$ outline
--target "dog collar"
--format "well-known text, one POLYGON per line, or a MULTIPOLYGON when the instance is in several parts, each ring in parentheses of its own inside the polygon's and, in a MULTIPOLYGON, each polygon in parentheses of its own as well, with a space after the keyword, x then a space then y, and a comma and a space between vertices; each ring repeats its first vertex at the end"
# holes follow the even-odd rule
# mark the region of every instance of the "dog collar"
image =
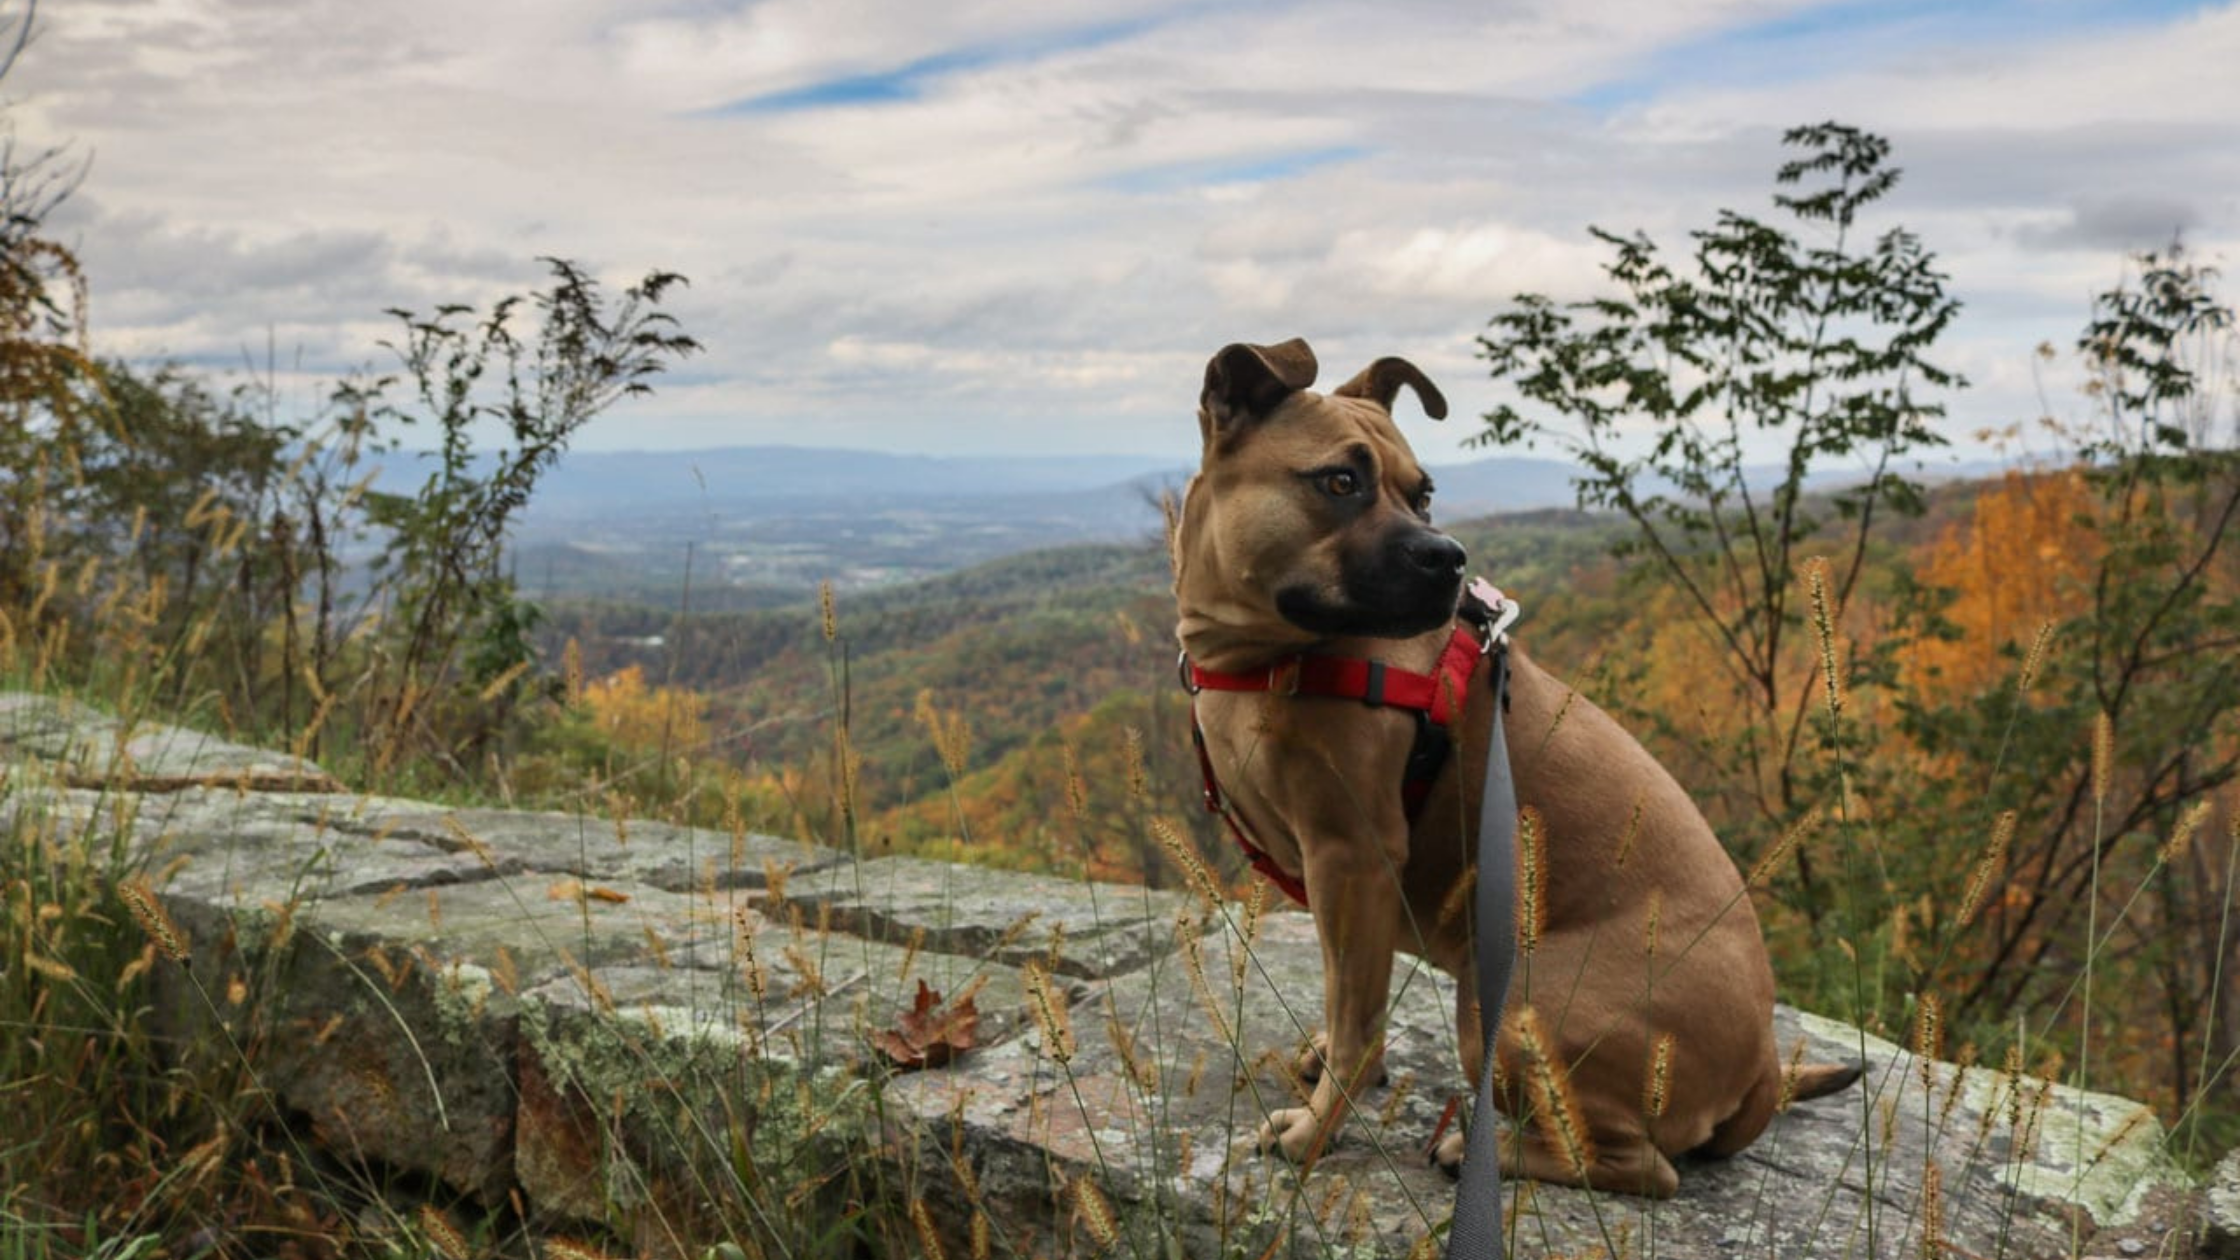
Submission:
MULTIPOLYGON (((1439 661, 1430 675, 1392 668, 1379 661, 1309 654, 1286 657, 1262 670, 1233 673, 1203 669, 1183 654, 1178 661, 1179 680, 1193 697, 1205 691, 1264 693, 1352 700, 1415 712, 1419 722, 1401 786, 1405 814, 1412 823, 1447 759, 1452 742, 1447 730, 1462 701, 1481 657, 1503 646, 1502 631, 1515 614, 1497 621, 1493 613, 1516 606, 1505 599, 1489 608, 1479 599, 1467 599, 1439 661)), ((1254 841, 1242 818, 1233 810, 1219 784, 1193 702, 1192 733, 1204 783, 1204 802, 1208 811, 1220 815, 1251 866, 1301 906, 1308 902, 1304 880, 1286 871, 1254 841)))
POLYGON ((1423 712, 1432 722, 1445 726, 1484 647, 1476 629, 1468 622, 1459 620, 1434 672, 1425 674, 1394 668, 1376 660, 1304 654, 1281 659, 1262 670, 1230 673, 1205 669, 1183 656, 1180 663, 1185 689, 1194 695, 1202 691, 1253 692, 1358 700, 1373 707, 1394 707, 1423 712))

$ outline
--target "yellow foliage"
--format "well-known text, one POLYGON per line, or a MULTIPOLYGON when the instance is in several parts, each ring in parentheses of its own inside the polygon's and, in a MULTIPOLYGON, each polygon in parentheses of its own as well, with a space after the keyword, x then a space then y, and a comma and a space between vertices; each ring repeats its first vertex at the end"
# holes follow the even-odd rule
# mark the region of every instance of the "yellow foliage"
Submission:
POLYGON ((707 738, 702 698, 687 688, 648 686, 642 668, 634 665, 585 686, 582 699, 596 727, 619 749, 637 753, 682 753, 703 745, 707 738))

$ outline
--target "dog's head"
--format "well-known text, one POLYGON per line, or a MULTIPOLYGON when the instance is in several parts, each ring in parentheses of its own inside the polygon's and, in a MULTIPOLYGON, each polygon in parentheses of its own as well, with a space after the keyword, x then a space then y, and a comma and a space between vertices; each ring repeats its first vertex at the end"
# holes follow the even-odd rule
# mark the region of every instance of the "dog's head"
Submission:
POLYGON ((1296 339, 1273 346, 1230 344, 1207 364, 1199 415, 1204 447, 1201 468, 1190 487, 1177 540, 1178 594, 1190 569, 1203 565, 1202 579, 1219 582, 1232 606, 1241 599, 1275 616, 1292 637, 1409 637, 1443 626, 1454 614, 1466 563, 1462 546, 1430 525, 1431 481, 1394 424, 1390 408, 1402 384, 1412 388, 1432 418, 1446 415, 1446 400, 1418 368, 1403 358, 1381 358, 1326 396, 1310 390, 1318 364, 1306 342, 1296 339))

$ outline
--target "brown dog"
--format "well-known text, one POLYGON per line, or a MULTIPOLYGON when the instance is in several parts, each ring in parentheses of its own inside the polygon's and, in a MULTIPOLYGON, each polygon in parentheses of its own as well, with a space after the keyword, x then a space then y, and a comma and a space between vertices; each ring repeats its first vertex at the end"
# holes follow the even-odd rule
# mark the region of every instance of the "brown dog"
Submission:
MULTIPOLYGON (((1430 482, 1390 417, 1399 386, 1409 385, 1435 419, 1446 402, 1417 367, 1385 357, 1326 396, 1311 391, 1317 361, 1303 340, 1272 346, 1229 345, 1209 362, 1201 401, 1202 467, 1187 489, 1173 546, 1179 639, 1196 678, 1268 678, 1274 685, 1202 690, 1195 703, 1209 779, 1277 882, 1303 885, 1325 956, 1325 1031, 1300 1064, 1315 1086, 1307 1105, 1271 1114, 1258 1144, 1309 1161, 1341 1123, 1353 1089, 1376 1078, 1395 950, 1419 955, 1456 978, 1463 1075, 1475 1083, 1483 1058, 1466 898, 1453 895, 1474 864, 1479 798, 1492 706, 1486 668, 1469 680, 1451 751, 1413 820, 1400 791, 1422 719, 1406 708, 1293 692, 1305 657, 1376 659, 1385 669, 1435 676, 1453 638, 1464 551, 1429 523, 1430 482)), ((1669 1155, 1738 1152, 1763 1131, 1783 1094, 1783 1070, 1770 1028, 1774 980, 1753 910, 1735 866, 1681 786, 1614 721, 1512 648, 1508 739, 1519 801, 1544 819, 1547 865, 1539 941, 1516 965, 1500 1040, 1504 1112, 1522 1116, 1527 1053, 1518 1028, 1529 1007, 1549 1055, 1564 1068, 1589 1141, 1563 1149, 1552 1126, 1535 1123, 1501 1149, 1505 1173, 1663 1197, 1678 1187, 1669 1155), (1645 1103, 1653 1074, 1661 1081, 1661 1111, 1645 1103)), ((1791 1082, 1793 1097, 1810 1097, 1848 1085, 1857 1068, 1812 1065, 1791 1082)), ((1457 1133, 1437 1153, 1452 1168, 1463 1152, 1457 1133)))

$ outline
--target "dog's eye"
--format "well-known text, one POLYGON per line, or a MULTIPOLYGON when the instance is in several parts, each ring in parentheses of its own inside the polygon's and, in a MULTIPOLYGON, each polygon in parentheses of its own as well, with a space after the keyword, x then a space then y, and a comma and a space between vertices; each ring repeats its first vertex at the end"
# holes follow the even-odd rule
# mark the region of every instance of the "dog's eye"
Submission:
POLYGON ((1348 470, 1332 470, 1323 474, 1320 483, 1322 490, 1333 497, 1351 497, 1359 490, 1359 479, 1356 474, 1348 470))

